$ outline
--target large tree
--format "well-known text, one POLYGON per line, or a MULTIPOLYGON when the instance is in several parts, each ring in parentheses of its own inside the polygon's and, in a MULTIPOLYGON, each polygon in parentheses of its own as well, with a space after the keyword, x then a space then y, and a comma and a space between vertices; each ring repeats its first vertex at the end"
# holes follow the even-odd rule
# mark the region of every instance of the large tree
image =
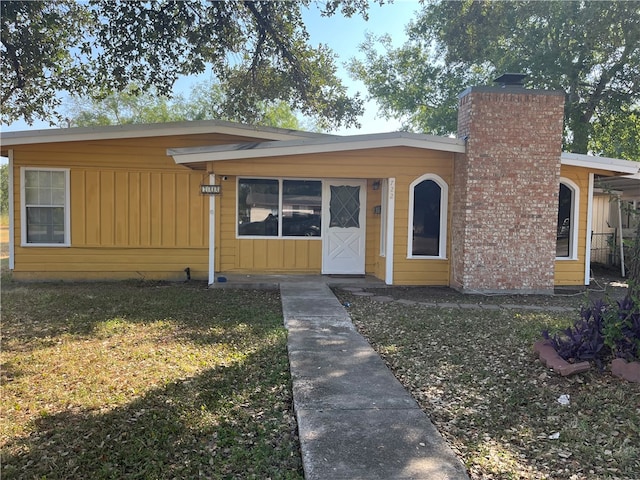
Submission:
MULTIPOLYGON (((362 111, 362 101, 358 97, 350 98, 336 74, 334 54, 324 46, 312 47, 302 20, 302 9, 308 7, 312 0, 287 2, 226 0, 222 1, 193 0, 189 1, 159 0, 148 1, 92 0, 1 1, 1 25, 0 72, 2 91, 0 111, 5 124, 22 118, 30 124, 36 119, 49 120, 59 115, 60 91, 83 96, 110 94, 136 84, 144 91, 154 88, 160 95, 168 95, 178 76, 196 74, 210 70, 213 77, 224 85, 226 94, 224 109, 250 121, 260 101, 287 101, 292 108, 313 117, 324 126, 354 125, 362 111)), ((367 15, 368 0, 326 0, 321 4, 323 15, 367 15)))
MULTIPOLYGON (((121 92, 116 92, 100 99, 77 97, 70 98, 61 109, 65 119, 58 126, 65 127, 81 127, 101 125, 116 125, 212 119, 234 121, 242 121, 238 117, 228 114, 222 108, 226 101, 226 95, 221 85, 210 82, 199 82, 191 87, 187 96, 180 94, 171 98, 157 94, 154 90, 140 93, 137 87, 131 86, 121 92)), ((300 130, 319 130, 319 127, 308 120, 300 120, 285 101, 269 102, 261 101, 253 108, 255 112, 251 124, 300 130)))
POLYGON ((640 1, 601 2, 597 1, 512 1, 429 1, 407 27, 408 41, 399 48, 394 48, 389 37, 370 38, 363 44, 364 60, 351 62, 350 69, 353 75, 365 83, 371 96, 381 105, 382 113, 388 117, 401 117, 409 129, 439 134, 455 132, 455 116, 457 96, 464 87, 476 84, 490 84, 493 78, 505 72, 522 72, 528 74, 526 85, 533 88, 562 90, 566 92, 565 123, 565 149, 586 154, 594 132, 593 123, 600 118, 614 119, 625 115, 640 102, 640 1))

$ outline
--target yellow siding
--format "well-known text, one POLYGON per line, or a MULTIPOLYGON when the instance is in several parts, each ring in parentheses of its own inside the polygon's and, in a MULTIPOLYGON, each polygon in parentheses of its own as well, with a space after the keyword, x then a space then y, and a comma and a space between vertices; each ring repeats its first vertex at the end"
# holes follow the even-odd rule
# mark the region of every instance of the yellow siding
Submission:
POLYGON ((577 224, 578 232, 578 246, 577 250, 578 258, 575 260, 556 260, 555 265, 555 274, 554 279, 555 285, 584 285, 586 255, 587 213, 589 186, 589 170, 584 168, 569 166, 561 166, 561 176, 574 182, 580 188, 580 198, 575 200, 579 202, 579 216, 577 224))
MULTIPOLYGON (((381 216, 374 213, 374 207, 382 204, 381 189, 373 189, 374 181, 395 177, 394 283, 400 285, 449 285, 450 263, 448 259, 407 259, 409 213, 409 186, 417 178, 428 173, 439 175, 449 186, 449 214, 447 258, 450 254, 450 216, 453 193, 453 154, 403 147, 298 156, 288 156, 249 160, 223 161, 198 166, 198 172, 176 164, 166 154, 167 148, 234 143, 249 140, 245 138, 217 135, 181 136, 25 145, 14 147, 15 279, 184 278, 184 267, 190 267, 194 278, 207 278, 209 234, 209 197, 199 195, 199 183, 209 183, 207 171, 216 172, 216 183, 222 183, 222 194, 216 198, 215 251, 216 270, 224 272, 279 273, 320 273, 322 262, 322 240, 318 238, 274 239, 236 239, 236 180, 238 176, 306 178, 367 178, 366 231, 366 272, 382 279, 385 275, 385 259, 380 256, 381 216), (71 228, 71 247, 21 247, 20 167, 70 168, 71 228)), ((562 166, 561 175, 574 181, 580 188, 578 228, 578 260, 555 261, 555 283, 559 285, 581 285, 584 281, 589 171, 584 168, 562 166)))
POLYGON ((436 174, 449 184, 449 198, 452 199, 453 154, 441 152, 407 148, 390 148, 305 156, 304 162, 295 156, 258 159, 251 161, 220 161, 209 164, 208 169, 215 172, 218 177, 227 176, 227 181, 222 180, 222 194, 217 205, 218 213, 216 244, 216 263, 221 271, 227 272, 320 273, 322 262, 322 242, 318 239, 273 240, 259 239, 237 239, 235 230, 236 202, 236 176, 312 178, 368 178, 366 214, 367 218, 366 254, 365 264, 366 272, 382 279, 385 275, 385 259, 380 256, 380 216, 373 213, 374 206, 381 205, 381 190, 373 190, 373 181, 392 177, 396 178, 394 262, 394 283, 400 285, 449 285, 449 260, 407 259, 407 245, 409 194, 409 184, 426 173, 436 174))
POLYGON ((151 279, 185 279, 184 267, 190 267, 193 278, 206 279, 208 266, 208 197, 199 195, 199 184, 207 180, 206 174, 177 165, 166 154, 166 148, 208 145, 240 141, 238 137, 214 135, 195 135, 150 138, 58 143, 17 146, 13 148, 14 169, 15 253, 14 278, 27 280, 58 279, 144 278, 151 279), (20 167, 70 168, 70 213, 71 247, 21 247, 20 167))
POLYGON ((222 186, 222 194, 216 198, 216 270, 224 272, 235 273, 320 273, 322 257, 322 242, 319 238, 275 239, 250 239, 236 238, 236 177, 227 174, 227 180, 220 180, 218 176, 216 182, 220 182, 222 186))

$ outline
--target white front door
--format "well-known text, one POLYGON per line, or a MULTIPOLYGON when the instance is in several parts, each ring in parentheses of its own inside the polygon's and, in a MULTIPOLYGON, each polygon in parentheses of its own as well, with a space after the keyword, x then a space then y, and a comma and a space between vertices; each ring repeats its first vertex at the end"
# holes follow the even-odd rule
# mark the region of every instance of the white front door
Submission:
POLYGON ((323 250, 322 274, 365 274, 365 246, 366 194, 366 180, 325 180, 323 184, 322 226, 323 250))

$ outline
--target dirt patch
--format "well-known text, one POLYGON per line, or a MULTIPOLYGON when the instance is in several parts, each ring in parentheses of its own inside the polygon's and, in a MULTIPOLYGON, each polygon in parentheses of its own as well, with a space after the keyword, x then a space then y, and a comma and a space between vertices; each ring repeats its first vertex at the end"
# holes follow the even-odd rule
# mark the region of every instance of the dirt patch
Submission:
POLYGON ((627 281, 619 276, 619 272, 603 268, 598 268, 593 270, 591 285, 587 287, 561 287, 556 289, 554 295, 513 295, 491 294, 464 294, 447 287, 422 286, 418 287, 395 287, 364 288, 365 291, 382 296, 389 296, 396 300, 408 300, 439 304, 444 303, 506 305, 508 304, 579 308, 600 299, 618 300, 624 297, 628 289, 627 281))

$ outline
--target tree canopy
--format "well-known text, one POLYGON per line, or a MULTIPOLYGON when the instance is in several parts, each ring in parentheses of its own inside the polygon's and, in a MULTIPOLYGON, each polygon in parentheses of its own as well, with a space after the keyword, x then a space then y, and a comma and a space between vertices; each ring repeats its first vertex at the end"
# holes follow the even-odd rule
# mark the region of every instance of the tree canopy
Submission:
MULTIPOLYGON (((211 82, 200 82, 192 86, 187 97, 181 94, 170 98, 159 94, 153 90, 142 92, 135 86, 130 86, 122 92, 116 92, 100 99, 73 97, 63 107, 64 120, 60 123, 60 127, 82 127, 100 125, 114 125, 148 123, 160 123, 176 121, 217 119, 217 120, 240 121, 238 117, 230 116, 222 108, 227 97, 221 85, 211 82)), ((274 102, 259 101, 255 108, 255 118, 253 124, 299 130, 319 130, 318 126, 308 121, 298 119, 287 103, 281 100, 274 102)))
POLYGON ((621 121, 640 104, 640 2, 510 1, 429 1, 407 27, 408 40, 402 47, 394 48, 389 37, 369 37, 362 46, 364 60, 352 60, 349 67, 352 75, 366 84, 371 97, 380 104, 383 116, 402 118, 407 129, 438 134, 454 133, 456 129, 457 95, 467 86, 491 83, 492 79, 506 72, 527 73, 526 87, 566 91, 565 116, 565 150, 582 153, 596 147, 606 151, 608 142, 615 142, 620 155, 637 155, 637 129, 633 139, 617 138, 615 129, 605 127, 621 121), (636 142, 636 150, 623 144, 629 140, 636 142), (610 137, 607 141, 601 135, 606 131, 610 137))
MULTIPOLYGON (((313 118, 323 126, 355 125, 363 109, 361 98, 348 96, 345 88, 337 77, 334 53, 324 46, 312 47, 302 19, 302 9, 308 7, 312 0, 287 2, 227 0, 223 2, 199 0, 189 1, 161 0, 148 1, 102 0, 4 1, 0 2, 2 20, 0 45, 2 94, 0 110, 4 124, 20 119, 27 121, 59 119, 60 92, 83 96, 107 96, 136 84, 142 92, 154 89, 161 95, 169 95, 173 84, 180 75, 194 75, 210 69, 213 77, 224 86, 226 96, 222 109, 249 124, 260 111, 260 102, 286 101, 291 108, 313 118)), ((326 0, 322 5, 322 15, 367 15, 368 0, 326 0)))

